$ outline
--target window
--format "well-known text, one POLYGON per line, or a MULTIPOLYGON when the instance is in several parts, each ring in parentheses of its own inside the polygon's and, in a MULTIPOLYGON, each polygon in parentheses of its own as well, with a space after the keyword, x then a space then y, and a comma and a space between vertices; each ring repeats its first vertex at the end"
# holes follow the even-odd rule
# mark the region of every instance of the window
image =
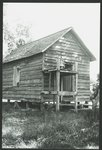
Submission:
POLYGON ((44 90, 48 91, 49 90, 53 91, 55 87, 55 83, 54 83, 55 81, 54 81, 55 80, 55 73, 54 72, 50 72, 50 73, 44 73, 44 90), (50 76, 50 75, 52 75, 50 76), (51 73, 51 74, 50 74, 51 73))
POLYGON ((72 71, 73 69, 73 65, 70 63, 65 63, 65 70, 72 71))
POLYGON ((78 63, 76 62, 65 62, 64 65, 64 69, 62 71, 60 79, 60 87, 61 91, 70 91, 68 92, 76 91, 77 86, 76 88, 77 84, 77 78, 76 74, 77 74, 78 63), (64 70, 67 71, 69 72, 64 72, 64 70))
POLYGON ((66 62, 62 60, 60 62, 60 69, 63 70, 63 69, 67 71, 73 71, 73 67, 75 66, 75 63, 70 62, 66 62))
POLYGON ((19 86, 20 78, 20 68, 21 67, 18 66, 14 67, 13 72, 13 86, 19 86))

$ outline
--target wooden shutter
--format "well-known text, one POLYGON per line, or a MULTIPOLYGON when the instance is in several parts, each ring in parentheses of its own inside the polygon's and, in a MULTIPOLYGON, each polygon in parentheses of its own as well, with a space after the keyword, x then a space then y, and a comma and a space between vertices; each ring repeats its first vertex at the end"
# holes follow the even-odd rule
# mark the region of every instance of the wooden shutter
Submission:
POLYGON ((13 86, 16 86, 17 85, 16 80, 17 71, 17 67, 13 67, 13 86))
POLYGON ((16 83, 19 83, 20 79, 20 69, 21 68, 17 67, 17 72, 16 79, 16 83))
POLYGON ((13 86, 17 86, 17 82, 18 84, 20 80, 20 71, 19 67, 16 67, 16 65, 13 69, 13 86))

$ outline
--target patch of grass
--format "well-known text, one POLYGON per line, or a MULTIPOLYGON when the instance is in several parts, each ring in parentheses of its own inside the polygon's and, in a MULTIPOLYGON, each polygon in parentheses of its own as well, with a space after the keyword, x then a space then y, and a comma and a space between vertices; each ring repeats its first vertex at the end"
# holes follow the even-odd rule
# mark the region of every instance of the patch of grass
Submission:
POLYGON ((40 137, 41 139, 39 143, 40 147, 41 148, 46 148, 55 147, 62 144, 62 145, 66 145, 69 147, 73 147, 73 145, 78 146, 82 146, 86 144, 84 139, 86 135, 84 135, 81 131, 81 129, 86 128, 87 124, 88 124, 85 120, 82 114, 78 113, 78 114, 71 112, 51 112, 45 111, 47 112, 40 113, 39 117, 34 115, 36 117, 32 118, 31 117, 31 121, 27 123, 27 121, 24 127, 24 131, 22 135, 22 139, 25 141, 29 141, 29 140, 33 139, 37 141, 40 137), (43 137, 44 140, 43 141, 41 137, 43 137), (78 139, 79 137, 80 139, 80 140, 78 139))
MULTIPOLYGON (((23 132, 21 136, 20 137, 21 141, 24 141, 24 143, 28 144, 30 140, 35 141, 38 143, 38 148, 59 148, 63 149, 65 148, 74 149, 74 145, 76 147, 81 147, 86 146, 90 143, 94 143, 94 144, 98 145, 98 141, 99 133, 98 128, 99 130, 98 117, 98 110, 96 116, 96 118, 92 118, 93 111, 86 111, 75 113, 71 111, 61 112, 56 112, 47 110, 41 111, 43 112, 37 111, 31 111, 33 110, 24 111, 16 110, 16 111, 8 113, 4 113, 5 119, 4 124, 5 122, 7 126, 7 118, 13 118, 11 117, 19 118, 19 124, 16 125, 22 127, 23 132), (25 121, 20 125, 20 123, 23 119, 25 121)), ((15 145, 17 141, 17 137, 12 136, 14 135, 10 135, 11 137, 9 138, 9 134, 7 134, 4 138, 3 136, 3 140, 8 140, 4 143, 8 144, 8 143, 12 145, 12 140, 13 142, 15 145)), ((10 121, 10 126, 12 126, 11 123, 10 121)))

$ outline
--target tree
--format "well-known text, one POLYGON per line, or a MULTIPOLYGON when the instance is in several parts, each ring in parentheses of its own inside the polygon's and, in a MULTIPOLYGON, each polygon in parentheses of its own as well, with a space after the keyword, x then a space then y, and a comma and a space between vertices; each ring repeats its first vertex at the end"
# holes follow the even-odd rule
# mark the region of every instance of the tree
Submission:
POLYGON ((11 52, 12 50, 21 46, 22 45, 31 41, 31 35, 30 28, 31 30, 31 25, 26 24, 25 26, 23 23, 18 23, 14 22, 13 27, 10 25, 13 25, 9 22, 8 17, 8 15, 7 15, 9 11, 9 9, 7 8, 9 8, 7 3, 4 3, 3 5, 3 54, 5 54, 4 52, 5 52, 4 48, 6 44, 6 54, 7 54, 11 52))
POLYGON ((11 32, 13 31, 10 31, 8 24, 4 24, 3 29, 3 38, 6 43, 7 43, 8 47, 8 51, 9 53, 15 48, 17 48, 21 46, 22 45, 23 45, 29 41, 31 41, 30 36, 30 30, 29 26, 25 26, 21 24, 18 24, 15 29, 14 33, 11 32))
POLYGON ((14 48, 14 36, 13 32, 10 31, 9 25, 7 19, 8 8, 8 4, 5 3, 3 6, 3 54, 5 54, 4 51, 5 53, 4 47, 5 49, 5 44, 6 46, 6 53, 9 53, 11 50, 12 49, 14 48))
POLYGON ((28 42, 28 39, 30 41, 31 40, 30 37, 30 28, 31 27, 20 24, 18 24, 16 28, 15 34, 17 38, 16 39, 16 46, 19 47, 22 45, 23 45, 28 42))
POLYGON ((11 32, 10 32, 8 24, 7 23, 3 25, 3 40, 6 44, 7 43, 8 48, 8 52, 9 52, 14 48, 15 38, 14 34, 11 32))
POLYGON ((97 106, 99 102, 100 89, 99 86, 100 79, 100 75, 98 73, 96 82, 97 83, 93 84, 93 90, 92 88, 93 91, 90 97, 91 102, 92 100, 92 106, 94 110, 97 106))

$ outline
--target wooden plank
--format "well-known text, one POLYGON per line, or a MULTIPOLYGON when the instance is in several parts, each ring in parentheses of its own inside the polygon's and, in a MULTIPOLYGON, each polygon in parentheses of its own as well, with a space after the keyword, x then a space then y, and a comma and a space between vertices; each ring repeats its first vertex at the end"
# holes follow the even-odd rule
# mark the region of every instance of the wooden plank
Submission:
POLYGON ((35 71, 33 70, 38 71, 42 70, 42 66, 38 67, 32 67, 31 69, 30 65, 28 68, 24 68, 23 67, 22 72, 35 71))
POLYGON ((81 83, 91 84, 89 82, 89 80, 85 80, 82 79, 78 80, 79 85, 81 83))
MULTIPOLYGON (((76 74, 76 92, 78 92, 78 74, 76 74)), ((75 97, 75 110, 77 113, 77 99, 78 99, 76 95, 75 97)), ((76 62, 76 72, 78 69, 78 62, 76 62)))
POLYGON ((75 91, 76 90, 75 87, 75 76, 72 76, 72 90, 75 91))
POLYGON ((21 78, 20 80, 20 84, 26 84, 24 83, 30 84, 28 83, 36 84, 37 82, 37 84, 41 83, 41 77, 37 78, 30 78, 32 79, 28 78, 21 78))
POLYGON ((63 91, 59 91, 59 95, 62 96, 72 96, 77 94, 76 91, 74 92, 63 91))
POLYGON ((64 70, 60 70, 61 73, 65 73, 66 75, 70 74, 74 75, 72 74, 77 74, 79 72, 75 71, 70 71, 64 70), (67 73, 69 74, 66 74, 67 73))
POLYGON ((42 94, 49 94, 49 91, 41 91, 42 94))
POLYGON ((84 85, 83 87, 81 86, 82 87, 78 86, 78 91, 85 90, 90 90, 90 87, 88 86, 85 87, 84 85))
POLYGON ((80 89, 85 90, 87 89, 88 91, 90 89, 90 85, 88 84, 78 84, 78 90, 82 90, 80 89))
POLYGON ((22 96, 26 97, 30 97, 33 96, 31 97, 40 96, 40 92, 38 93, 33 93, 27 92, 29 93, 20 92, 16 93, 18 92, 13 92, 9 91, 11 92, 3 92, 3 96, 4 94, 8 95, 12 95, 14 97, 19 96, 24 97, 22 96))
POLYGON ((20 78, 21 76, 21 80, 22 80, 25 79, 23 80, 28 79, 33 80, 34 78, 37 79, 39 78, 40 80, 41 76, 41 71, 40 73, 36 72, 36 74, 34 71, 32 75, 27 73, 28 74, 24 73, 26 74, 21 74, 20 78))
MULTIPOLYGON (((56 73, 54 73, 54 91, 56 91, 56 73)), ((55 97, 54 96, 54 98, 55 98, 55 97)))
POLYGON ((57 55, 60 55, 60 52, 62 56, 67 56, 69 59, 69 57, 73 57, 73 56, 76 52, 79 54, 77 55, 81 57, 86 60, 87 60, 87 58, 83 53, 79 52, 76 51, 76 50, 69 49, 71 50, 67 49, 69 50, 61 49, 57 49, 53 48, 52 50, 52 47, 50 51, 48 51, 47 55, 46 53, 46 58, 49 58, 47 57, 51 58, 51 55, 55 55, 54 56, 53 58, 57 58, 57 55))
MULTIPOLYGON (((61 91, 63 91, 63 77, 61 77, 61 91)), ((61 103, 63 99, 63 95, 61 95, 61 103)))
MULTIPOLYGON (((26 101, 33 102, 38 102, 39 104, 40 100, 41 99, 33 98, 26 98, 25 97, 26 101)), ((22 97, 8 97, 12 100, 18 100, 16 101, 21 100, 25 98, 22 97)), ((5 99, 9 98, 7 97, 7 96, 3 98, 5 99)))
POLYGON ((64 99, 64 97, 62 101, 65 102, 71 102, 74 101, 72 102, 76 101, 74 99, 76 98, 70 98, 64 99))
POLYGON ((44 89, 44 73, 42 71, 42 92, 44 89))
MULTIPOLYGON (((67 50, 65 51, 64 49, 59 51, 60 50, 54 50, 50 49, 52 50, 48 51, 45 57, 47 58, 51 58, 53 55, 53 58, 57 59, 58 54, 60 56, 61 53, 61 56, 66 56, 66 59, 71 59, 72 60, 74 53, 75 55, 77 51, 73 52, 71 49, 71 51, 67 50), (53 53, 53 51, 54 51, 54 52, 53 53)), ((89 59, 88 61, 86 56, 79 53, 78 52, 78 57, 79 55, 82 59, 81 64, 86 64, 86 66, 88 62, 89 64, 89 59)), ((80 62, 80 61, 79 60, 79 62, 80 62)))
POLYGON ((27 91, 33 92, 34 90, 36 92, 37 91, 41 91, 42 88, 38 88, 30 87, 22 87, 24 88, 20 87, 8 87, 4 88, 4 91, 16 91, 14 92, 19 91, 17 92, 22 91, 28 92, 27 91))
POLYGON ((24 84, 26 83, 29 84, 29 83, 36 84, 37 82, 37 84, 41 83, 41 78, 28 79, 26 78, 20 81, 21 84, 25 83, 24 84))
POLYGON ((29 94, 26 95, 22 94, 24 95, 20 94, 22 95, 9 94, 4 93, 3 96, 3 97, 9 99, 7 98, 12 99, 13 98, 14 99, 18 99, 16 98, 21 99, 23 98, 30 99, 32 98, 32 99, 36 98, 41 100, 41 95, 27 95, 29 94))
POLYGON ((51 71, 49 74, 49 92, 51 89, 51 71))
POLYGON ((57 92, 58 92, 56 96, 56 111, 59 111, 60 107, 59 109, 59 102, 60 98, 59 100, 60 96, 59 98, 60 85, 60 59, 58 59, 57 64, 57 68, 58 70, 56 72, 56 79, 57 85, 56 83, 57 87, 57 92))
POLYGON ((56 95, 56 111, 59 111, 60 107, 59 109, 59 95, 56 95))
POLYGON ((58 105, 63 106, 75 106, 75 104, 74 103, 66 104, 61 103, 58 105))
MULTIPOLYGON (((78 74, 76 74, 76 91, 77 93, 78 83, 78 74)), ((76 73, 78 69, 78 62, 76 62, 76 73)))
POLYGON ((3 85, 8 84, 10 84, 10 82, 13 86, 13 79, 11 80, 3 80, 3 85))
POLYGON ((52 95, 50 94, 56 95, 57 93, 57 91, 49 91, 51 92, 47 91, 41 91, 41 93, 47 95, 52 95))
POLYGON ((77 103, 78 99, 76 95, 75 102, 75 112, 79 111, 78 110, 77 106, 79 105, 77 103))

